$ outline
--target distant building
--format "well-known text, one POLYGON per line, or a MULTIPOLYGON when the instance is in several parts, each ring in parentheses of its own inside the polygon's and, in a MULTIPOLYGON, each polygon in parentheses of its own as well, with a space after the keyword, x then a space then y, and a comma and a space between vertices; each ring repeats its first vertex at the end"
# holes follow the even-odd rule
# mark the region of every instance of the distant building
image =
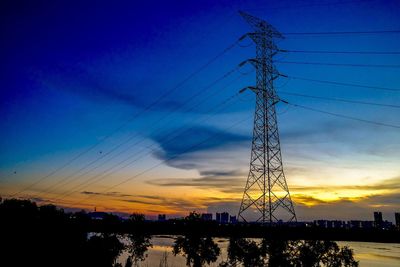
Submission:
POLYGON ((375 223, 373 222, 375 221, 361 221, 361 227, 364 229, 369 229, 373 228, 375 223))
POLYGON ((216 221, 219 223, 221 223, 221 213, 216 213, 216 221))
POLYGON ((226 224, 229 222, 229 213, 227 212, 222 212, 221 215, 221 223, 226 224))
POLYGON ((159 214, 158 217, 158 221, 166 221, 166 214, 159 214))
POLYGON ((377 212, 379 211, 375 212, 374 213, 374 221, 375 227, 380 228, 381 228, 383 223, 383 219, 382 212, 377 212))
POLYGON ((230 219, 229 220, 231 224, 233 224, 237 223, 237 219, 236 216, 230 216, 230 219))
POLYGON ((314 222, 315 226, 323 228, 327 228, 327 221, 325 220, 314 220, 314 222))
MULTIPOLYGON (((346 221, 336 220, 314 220, 314 225, 321 228, 336 228, 334 229, 343 228, 357 229, 361 228, 365 229, 369 229, 374 227, 375 223, 374 221, 370 221, 352 220, 345 222, 346 221)), ((380 225, 384 225, 386 226, 385 222, 384 222, 380 225)))
POLYGON ((338 220, 334 220, 333 222, 332 220, 332 224, 333 228, 344 228, 345 226, 345 222, 343 221, 338 220))
POLYGON ((212 214, 210 213, 205 213, 201 214, 201 219, 205 221, 211 221, 212 219, 212 214))
POLYGON ((394 226, 392 222, 388 221, 383 221, 382 224, 381 228, 383 229, 387 229, 385 230, 393 228, 393 226, 394 226))
POLYGON ((103 220, 108 214, 104 212, 100 212, 94 211, 96 212, 92 212, 88 213, 89 218, 96 220, 103 220))
POLYGON ((400 212, 396 212, 395 215, 395 223, 396 227, 400 229, 400 212))
POLYGON ((350 220, 352 221, 348 221, 348 224, 349 228, 354 229, 358 229, 362 227, 362 221, 358 220, 350 220))

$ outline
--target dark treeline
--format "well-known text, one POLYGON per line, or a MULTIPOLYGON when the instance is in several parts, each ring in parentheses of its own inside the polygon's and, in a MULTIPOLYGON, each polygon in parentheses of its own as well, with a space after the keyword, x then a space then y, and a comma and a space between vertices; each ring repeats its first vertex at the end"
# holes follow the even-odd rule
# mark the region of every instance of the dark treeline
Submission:
POLYGON ((18 200, 12 199, 3 201, 2 208, 0 216, 4 218, 4 223, 8 223, 12 226, 21 224, 26 225, 27 229, 31 227, 53 227, 71 229, 77 232, 87 232, 110 233, 126 234, 143 233, 150 235, 180 235, 189 232, 195 232, 200 234, 204 234, 216 237, 229 237, 233 236, 251 238, 264 238, 290 240, 320 240, 353 241, 400 243, 400 232, 397 228, 383 230, 376 228, 355 229, 339 228, 326 228, 286 225, 276 225, 272 226, 257 224, 245 224, 241 223, 233 224, 219 224, 215 221, 202 221, 199 216, 189 216, 185 219, 178 219, 163 221, 146 221, 143 214, 132 214, 129 219, 123 220, 116 215, 104 213, 103 219, 91 219, 89 215, 84 211, 72 213, 65 213, 62 209, 58 209, 54 206, 48 205, 37 207, 35 203, 28 200, 18 200))
POLYGON ((52 205, 37 206, 34 202, 27 200, 8 199, 0 201, 0 232, 1 240, 0 244, 1 258, 0 266, 73 266, 124 267, 137 266, 145 259, 147 251, 151 246, 151 236, 161 234, 177 235, 172 251, 174 255, 181 254, 186 258, 188 266, 202 266, 207 263, 215 262, 220 254, 220 250, 212 237, 229 237, 228 259, 219 266, 319 266, 323 264, 327 266, 357 266, 350 248, 339 248, 335 242, 318 240, 339 240, 331 233, 323 235, 322 229, 315 229, 308 233, 305 229, 285 227, 265 227, 258 225, 219 225, 214 222, 203 222, 197 213, 192 213, 187 217, 181 220, 171 220, 164 222, 149 222, 144 220, 144 214, 132 214, 127 220, 122 220, 117 216, 108 213, 100 220, 93 219, 84 211, 69 213, 52 205), (123 251, 128 254, 128 258, 122 266, 116 261, 123 251), (257 242, 248 237, 256 237, 263 241, 257 242))
MULTIPOLYGON (((65 213, 63 209, 59 209, 55 206, 51 205, 38 206, 33 202, 26 200, 9 199, 0 202, 0 266, 73 266, 120 267, 124 266, 115 262, 121 253, 125 251, 130 253, 124 267, 132 266, 145 259, 145 253, 151 245, 150 241, 151 237, 140 233, 123 235, 128 242, 122 242, 120 234, 111 230, 117 228, 120 222, 119 217, 109 214, 102 220, 107 231, 93 233, 96 226, 92 225, 90 217, 84 211, 72 213, 65 213)), ((130 220, 145 220, 143 215, 134 215, 130 220)))

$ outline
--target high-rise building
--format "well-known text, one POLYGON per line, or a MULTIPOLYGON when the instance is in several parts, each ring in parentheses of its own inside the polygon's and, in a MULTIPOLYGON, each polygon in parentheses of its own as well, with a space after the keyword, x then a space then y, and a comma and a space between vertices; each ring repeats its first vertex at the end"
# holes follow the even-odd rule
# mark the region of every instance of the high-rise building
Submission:
POLYGON ((374 211, 374 221, 375 227, 380 228, 381 228, 383 223, 383 219, 382 212, 380 212, 376 211, 375 213, 374 211))
POLYGON ((237 218, 234 214, 234 216, 230 216, 230 220, 229 218, 231 224, 233 224, 237 223, 237 218))
POLYGON ((318 227, 325 228, 327 228, 327 221, 325 220, 314 220, 314 224, 318 227))
POLYGON ((229 222, 229 213, 227 212, 222 212, 221 215, 221 223, 226 224, 229 222))
POLYGON ((164 214, 159 214, 158 217, 158 221, 166 221, 166 215, 164 214))
POLYGON ((396 212, 395 215, 395 221, 396 227, 400 229, 400 212, 396 212))
POLYGON ((221 213, 216 213, 216 221, 219 223, 221 223, 221 213))
POLYGON ((211 221, 212 219, 212 214, 210 213, 205 213, 201 214, 201 219, 205 221, 211 221))

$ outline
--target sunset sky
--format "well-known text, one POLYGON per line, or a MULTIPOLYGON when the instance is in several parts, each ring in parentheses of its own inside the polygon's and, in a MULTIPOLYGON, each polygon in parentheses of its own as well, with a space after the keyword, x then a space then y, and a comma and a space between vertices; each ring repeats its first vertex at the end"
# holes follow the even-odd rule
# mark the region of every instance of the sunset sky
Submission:
POLYGON ((237 69, 238 63, 255 56, 255 47, 250 39, 235 42, 251 29, 236 11, 242 10, 266 20, 286 37, 276 42, 281 49, 301 51, 398 52, 390 54, 353 54, 286 52, 275 56, 277 70, 289 77, 276 79, 275 86, 281 98, 293 104, 364 120, 352 120, 281 103, 276 106, 285 174, 299 220, 328 219, 372 219, 374 210, 384 211, 384 219, 394 221, 394 212, 400 210, 400 33, 341 34, 313 35, 303 33, 318 32, 400 31, 400 2, 396 0, 262 1, 0 1, 0 56, 2 64, 0 75, 0 197, 32 198, 40 203, 52 203, 68 208, 81 208, 128 213, 142 212, 150 216, 165 212, 169 216, 180 216, 194 210, 201 212, 227 211, 236 215, 240 204, 249 168, 255 95, 247 91, 239 95, 238 90, 255 83, 255 72, 249 64, 237 69), (307 79, 366 85, 372 88, 348 86, 311 81, 307 79), (374 105, 326 100, 309 96, 332 98, 386 105, 374 105), (334 65, 296 64, 292 62, 320 62, 334 65), (201 67, 218 55, 211 64, 201 67))

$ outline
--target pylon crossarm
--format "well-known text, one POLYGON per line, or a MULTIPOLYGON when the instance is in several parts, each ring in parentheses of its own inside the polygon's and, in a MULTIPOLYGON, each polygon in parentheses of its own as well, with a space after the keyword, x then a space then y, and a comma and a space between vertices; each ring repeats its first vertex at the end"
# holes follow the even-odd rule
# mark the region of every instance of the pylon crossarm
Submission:
POLYGON ((245 12, 241 11, 239 11, 239 13, 250 25, 251 27, 257 31, 263 31, 267 32, 276 37, 283 38, 283 35, 276 30, 275 28, 264 20, 262 20, 245 12))
MULTIPOLYGON (((250 32, 246 34, 248 35, 247 36, 251 38, 253 42, 256 43, 263 42, 266 36, 267 38, 269 34, 265 32, 250 32)), ((266 42, 262 44, 264 44, 265 48, 269 49, 271 51, 280 52, 280 49, 272 42, 266 42)))

